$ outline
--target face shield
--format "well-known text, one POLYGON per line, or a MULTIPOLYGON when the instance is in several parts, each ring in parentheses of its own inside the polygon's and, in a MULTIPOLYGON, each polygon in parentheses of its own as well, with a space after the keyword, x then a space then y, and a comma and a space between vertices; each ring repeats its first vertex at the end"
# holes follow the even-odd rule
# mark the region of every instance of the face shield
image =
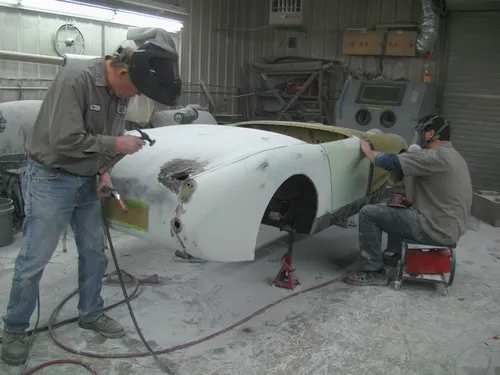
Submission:
POLYGON ((441 131, 448 126, 448 122, 444 119, 444 123, 434 134, 432 138, 426 139, 426 127, 431 124, 432 124, 435 119, 440 116, 435 116, 424 122, 420 120, 414 130, 414 133, 411 146, 410 147, 423 149, 427 147, 427 145, 437 139, 439 139, 441 131))
POLYGON ((129 66, 129 74, 132 82, 139 92, 152 100, 164 105, 171 106, 176 105, 181 94, 182 84, 178 63, 178 54, 174 49, 164 47, 156 41, 148 41, 139 47, 131 56, 129 66))
POLYGON ((127 112, 125 116, 125 120, 136 123, 142 127, 149 123, 153 116, 159 106, 158 103, 143 95, 137 95, 129 99, 127 112))
POLYGON ((129 100, 129 105, 125 119, 139 124, 147 124, 160 104, 171 106, 176 105, 181 93, 182 83, 179 72, 178 61, 178 55, 174 47, 155 41, 148 41, 139 46, 133 41, 127 40, 115 51, 115 56, 118 56, 120 61, 128 65, 130 79, 141 95, 137 95, 129 100))

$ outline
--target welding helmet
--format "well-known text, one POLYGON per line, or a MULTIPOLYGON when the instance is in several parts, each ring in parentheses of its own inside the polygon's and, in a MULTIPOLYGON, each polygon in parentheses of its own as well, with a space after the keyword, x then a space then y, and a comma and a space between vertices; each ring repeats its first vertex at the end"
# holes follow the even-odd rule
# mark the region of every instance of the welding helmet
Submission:
POLYGON ((179 66, 178 62, 179 58, 178 53, 172 48, 163 46, 159 42, 152 40, 141 45, 131 56, 129 66, 129 73, 132 82, 141 94, 146 96, 152 100, 164 105, 171 106, 176 105, 181 94, 182 82, 180 77, 179 66))
POLYGON ((414 130, 414 134, 411 147, 415 148, 417 146, 422 149, 426 148, 429 144, 435 140, 440 138, 440 134, 445 128, 449 126, 448 122, 443 118, 439 116, 435 115, 429 115, 420 119, 417 124, 414 130), (431 130, 434 130, 434 135, 430 138, 426 140, 426 133, 431 130), (439 128, 436 127, 439 126, 439 128))
POLYGON ((129 73, 130 79, 141 95, 136 95, 129 100, 127 113, 125 119, 139 124, 140 125, 147 124, 160 104, 171 106, 176 104, 181 94, 182 82, 179 74, 178 59, 178 55, 175 49, 175 45, 171 45, 158 42, 154 40, 146 42, 138 46, 136 42, 132 40, 126 40, 118 47, 113 56, 117 57, 119 61, 127 65, 129 73))

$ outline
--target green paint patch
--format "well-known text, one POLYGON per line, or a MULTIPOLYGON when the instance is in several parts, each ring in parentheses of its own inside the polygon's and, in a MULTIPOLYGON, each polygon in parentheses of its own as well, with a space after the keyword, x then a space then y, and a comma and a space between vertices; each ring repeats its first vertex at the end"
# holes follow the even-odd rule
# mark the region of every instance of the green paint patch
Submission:
POLYGON ((123 198, 123 200, 128 209, 127 214, 122 210, 116 200, 111 198, 103 199, 103 206, 106 219, 111 223, 122 226, 126 228, 135 230, 147 233, 149 230, 149 205, 139 201, 123 198))

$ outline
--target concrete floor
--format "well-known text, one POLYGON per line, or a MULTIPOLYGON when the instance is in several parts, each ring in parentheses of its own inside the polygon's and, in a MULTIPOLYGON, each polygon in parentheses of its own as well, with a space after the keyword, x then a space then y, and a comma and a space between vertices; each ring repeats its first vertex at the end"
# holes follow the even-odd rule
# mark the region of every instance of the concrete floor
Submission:
MULTIPOLYGON (((456 277, 448 296, 444 298, 433 285, 406 284, 398 291, 385 287, 354 287, 341 282, 286 300, 233 330, 204 343, 166 355, 175 365, 179 375, 341 374, 366 375, 390 374, 427 375, 454 374, 459 375, 500 374, 500 310, 500 230, 483 223, 468 232, 459 243, 456 277)), ((265 228, 259 237, 259 248, 255 262, 235 264, 194 264, 175 262, 171 251, 114 232, 115 242, 122 268, 136 276, 159 275, 162 285, 141 287, 142 293, 132 304, 143 333, 155 350, 181 344, 205 336, 228 326, 270 303, 292 293, 268 285, 280 267, 279 261, 285 250, 285 242, 276 231, 265 228)), ((357 227, 347 229, 333 228, 298 242, 295 265, 302 284, 297 290, 303 290, 341 275, 357 254, 357 227)), ((100 375, 162 375, 151 357, 135 359, 95 359, 71 355, 54 345, 46 332, 37 336, 28 368, 53 359, 78 359, 90 363, 100 375)), ((126 327, 128 338, 114 340, 105 340, 72 324, 55 330, 64 343, 82 351, 105 353, 145 352, 124 305, 109 312, 126 327)), ((55 305, 76 287, 76 252, 71 234, 68 238, 69 252, 65 253, 59 248, 45 272, 41 288, 41 324, 45 324, 55 305)), ((14 261, 20 244, 20 235, 14 245, 0 249, 0 310, 3 315, 8 299, 14 261)), ((41 370, 42 375, 89 374, 84 368, 64 365, 41 370)), ((119 285, 106 285, 103 292, 107 304, 120 300, 122 295, 119 285)), ((63 310, 61 319, 75 316, 77 298, 73 298, 63 310)), ((0 362, 0 375, 19 374, 19 368, 12 368, 0 362)))

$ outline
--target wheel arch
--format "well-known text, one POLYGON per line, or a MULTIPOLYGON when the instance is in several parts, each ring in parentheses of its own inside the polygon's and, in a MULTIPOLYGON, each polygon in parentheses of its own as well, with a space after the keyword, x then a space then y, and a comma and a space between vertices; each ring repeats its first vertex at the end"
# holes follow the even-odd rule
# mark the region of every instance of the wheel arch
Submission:
POLYGON ((318 190, 312 179, 308 176, 302 173, 292 174, 282 182, 271 197, 262 215, 261 224, 283 229, 292 229, 296 232, 302 234, 307 234, 311 233, 317 214, 319 203, 318 190))

